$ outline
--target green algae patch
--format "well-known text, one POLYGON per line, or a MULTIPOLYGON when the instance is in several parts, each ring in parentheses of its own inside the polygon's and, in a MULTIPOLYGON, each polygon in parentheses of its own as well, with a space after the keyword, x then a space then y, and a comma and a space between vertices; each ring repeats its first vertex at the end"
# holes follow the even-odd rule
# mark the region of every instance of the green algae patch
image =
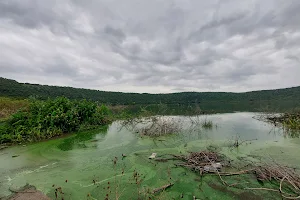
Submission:
POLYGON ((66 151, 74 149, 86 148, 90 146, 91 147, 93 147, 93 142, 96 142, 105 137, 105 135, 107 132, 108 126, 104 126, 102 127, 92 131, 88 131, 80 132, 71 137, 62 140, 64 141, 58 145, 58 148, 63 151, 66 151), (97 139, 96 140, 95 136, 98 135, 97 139))
POLYGON ((300 158, 299 156, 295 156, 298 154, 299 150, 299 145, 296 143, 290 142, 292 143, 286 143, 274 145, 267 146, 264 148, 257 149, 252 151, 250 154, 251 155, 258 155, 261 157, 267 157, 271 158, 275 160, 279 163, 289 166, 297 168, 299 168, 300 164, 300 158))
POLYGON ((191 152, 206 150, 219 152, 231 161, 232 167, 231 171, 235 172, 244 167, 249 162, 256 162, 269 156, 295 167, 300 167, 299 159, 296 153, 300 150, 300 139, 285 138, 280 130, 275 130, 267 124, 253 119, 254 113, 235 113, 206 116, 219 126, 208 130, 189 130, 189 118, 178 116, 186 129, 180 133, 156 138, 140 137, 134 132, 123 127, 119 120, 104 129, 89 131, 72 135, 67 137, 24 146, 19 146, 3 149, 0 153, 0 177, 1 183, 0 196, 5 196, 9 194, 9 187, 29 183, 48 196, 55 199, 55 189, 61 187, 65 194, 64 199, 105 199, 106 195, 113 200, 116 196, 120 199, 135 199, 139 198, 150 199, 205 199, 281 199, 280 194, 270 191, 244 189, 250 187, 256 188, 265 187, 278 189, 278 184, 272 183, 259 183, 253 174, 244 174, 237 176, 221 176, 230 186, 225 186, 217 175, 208 174, 203 176, 184 168, 175 165, 178 161, 159 162, 148 158, 153 153, 157 153, 156 158, 166 158, 170 154, 181 154, 185 155, 191 152), (238 133, 241 140, 254 140, 245 142, 237 148, 233 148, 232 144, 238 133), (154 190, 171 183, 175 185, 153 195, 154 190), (21 155, 13 159, 12 155, 21 155), (116 164, 113 163, 117 157, 116 164))

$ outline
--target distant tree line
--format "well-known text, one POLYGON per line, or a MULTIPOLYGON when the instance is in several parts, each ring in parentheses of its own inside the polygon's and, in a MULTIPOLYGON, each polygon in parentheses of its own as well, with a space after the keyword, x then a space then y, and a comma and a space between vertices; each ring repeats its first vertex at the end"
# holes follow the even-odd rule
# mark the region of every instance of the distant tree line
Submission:
POLYGON ((292 88, 271 90, 257 91, 241 93, 217 92, 186 92, 166 94, 151 94, 145 93, 141 94, 137 93, 108 92, 104 91, 67 87, 63 87, 23 83, 18 83, 17 81, 3 78, 0 77, 0 96, 14 97, 19 98, 26 98, 33 96, 38 99, 44 100, 50 98, 62 96, 75 100, 86 99, 112 105, 139 105, 162 104, 175 106, 186 105, 200 105, 200 109, 207 108, 217 111, 225 107, 228 110, 251 110, 260 111, 264 109, 290 109, 300 107, 300 87, 296 87, 292 88))

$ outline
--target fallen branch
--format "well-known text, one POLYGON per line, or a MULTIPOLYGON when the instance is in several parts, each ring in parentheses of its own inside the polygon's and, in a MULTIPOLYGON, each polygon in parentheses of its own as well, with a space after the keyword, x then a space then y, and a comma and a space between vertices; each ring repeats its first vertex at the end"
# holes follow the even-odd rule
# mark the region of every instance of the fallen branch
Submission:
POLYGON ((169 183, 169 184, 162 186, 153 190, 152 193, 155 194, 160 192, 174 185, 173 183, 169 183))
POLYGON ((220 175, 225 176, 233 176, 237 175, 246 174, 253 172, 254 169, 250 169, 248 170, 244 170, 236 172, 219 172, 220 175))
POLYGON ((246 190, 264 190, 276 192, 279 192, 279 190, 268 188, 243 188, 246 190))
POLYGON ((246 190, 263 190, 275 192, 281 193, 283 198, 295 200, 296 199, 300 199, 300 195, 296 197, 294 197, 290 194, 285 193, 281 191, 281 189, 278 190, 270 188, 243 188, 246 190), (289 195, 287 196, 283 195, 284 194, 289 195))

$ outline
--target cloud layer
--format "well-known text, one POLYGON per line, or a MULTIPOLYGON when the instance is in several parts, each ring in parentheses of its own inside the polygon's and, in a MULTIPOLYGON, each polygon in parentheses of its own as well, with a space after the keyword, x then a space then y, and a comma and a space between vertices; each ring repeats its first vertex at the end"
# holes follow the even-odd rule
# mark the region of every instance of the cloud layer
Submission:
POLYGON ((90 0, 86 1, 78 0, 0 0, 0 76, 15 79, 21 82, 26 82, 55 85, 60 85, 103 90, 133 92, 148 92, 153 93, 191 91, 232 91, 236 92, 263 89, 279 88, 300 85, 300 65, 300 0, 250 0, 246 1, 234 0, 200 1, 176 0, 90 0))

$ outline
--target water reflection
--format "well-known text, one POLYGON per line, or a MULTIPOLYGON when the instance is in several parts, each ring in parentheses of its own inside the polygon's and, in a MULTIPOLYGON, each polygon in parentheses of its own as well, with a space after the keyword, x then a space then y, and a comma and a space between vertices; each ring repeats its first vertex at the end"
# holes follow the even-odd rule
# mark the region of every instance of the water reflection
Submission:
MULTIPOLYGON (((234 138, 237 136, 243 140, 258 140, 263 141, 280 139, 284 137, 284 133, 282 129, 275 127, 275 128, 271 125, 253 118, 256 113, 233 113, 229 114, 202 115, 198 116, 167 116, 158 118, 158 120, 166 120, 166 119, 180 122, 180 132, 174 132, 179 140, 188 141, 204 139, 217 140, 229 140, 234 138)), ((125 129, 134 133, 140 136, 139 131, 149 127, 149 119, 135 119, 128 121, 123 121, 118 124, 114 124, 111 126, 119 126, 118 130, 121 132, 125 129)), ((296 134, 292 135, 290 136, 295 136, 296 134)))
POLYGON ((81 149, 93 146, 96 147, 95 145, 91 145, 91 143, 96 142, 101 139, 104 138, 107 133, 107 131, 109 126, 104 126, 100 128, 95 130, 82 132, 76 134, 75 136, 64 139, 62 143, 61 143, 57 146, 60 150, 64 151, 68 151, 74 149, 74 148, 78 149, 81 149), (96 135, 98 136, 97 139, 94 139, 96 135), (89 144, 86 144, 86 141, 89 141, 89 144))

